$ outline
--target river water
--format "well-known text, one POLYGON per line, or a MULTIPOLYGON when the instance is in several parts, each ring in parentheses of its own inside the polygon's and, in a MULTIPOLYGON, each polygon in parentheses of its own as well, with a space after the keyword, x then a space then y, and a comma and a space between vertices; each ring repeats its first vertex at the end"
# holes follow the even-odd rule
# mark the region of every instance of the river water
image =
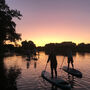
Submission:
MULTIPOLYGON (((16 86, 18 90, 47 90, 45 89, 50 90, 61 90, 60 88, 54 87, 53 86, 53 85, 48 82, 41 77, 41 73, 45 68, 48 57, 48 55, 44 55, 46 54, 44 52, 40 52, 40 55, 36 57, 40 58, 37 60, 27 60, 27 57, 18 55, 15 54, 15 55, 9 57, 5 57, 4 60, 4 65, 7 70, 7 72, 12 68, 15 70, 13 71, 19 70, 21 73, 18 74, 16 80, 16 86)), ((58 73, 58 77, 61 77, 66 80, 71 84, 72 88, 71 90, 90 90, 90 53, 80 54, 81 53, 76 53, 76 56, 73 56, 74 62, 74 67, 79 70, 83 73, 83 77, 82 78, 78 78, 73 76, 68 76, 68 74, 61 69, 60 68, 63 60, 64 58, 63 66, 67 66, 67 57, 62 56, 60 55, 56 56, 58 63, 58 67, 57 69, 58 73)), ((46 71, 50 72, 50 63, 48 63, 46 70, 46 71)))

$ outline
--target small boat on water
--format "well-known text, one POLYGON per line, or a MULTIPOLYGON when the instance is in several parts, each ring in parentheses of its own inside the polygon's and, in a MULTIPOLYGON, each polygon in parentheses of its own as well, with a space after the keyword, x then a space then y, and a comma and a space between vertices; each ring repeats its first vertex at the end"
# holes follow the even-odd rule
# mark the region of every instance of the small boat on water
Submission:
POLYGON ((63 79, 59 77, 55 78, 51 78, 51 74, 50 73, 46 71, 42 71, 41 76, 46 80, 52 84, 62 89, 67 90, 71 90, 71 85, 63 79))

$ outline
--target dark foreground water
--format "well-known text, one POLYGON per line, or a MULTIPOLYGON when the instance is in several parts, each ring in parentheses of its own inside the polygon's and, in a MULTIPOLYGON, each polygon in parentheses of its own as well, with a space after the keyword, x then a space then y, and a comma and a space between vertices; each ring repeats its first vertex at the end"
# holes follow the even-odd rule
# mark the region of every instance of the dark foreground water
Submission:
MULTIPOLYGON (((48 57, 44 52, 40 52, 39 58, 36 62, 36 60, 31 60, 29 61, 25 59, 27 58, 23 56, 19 56, 15 55, 10 57, 5 57, 4 60, 4 65, 7 70, 7 74, 9 71, 9 75, 14 76, 16 75, 17 79, 16 77, 16 86, 18 90, 61 90, 60 88, 54 87, 49 83, 41 77, 41 73, 45 68, 45 67, 48 57), (14 74, 12 73, 13 71, 14 73, 14 74)), ((83 73, 83 77, 82 78, 78 78, 71 76, 69 77, 67 73, 66 73, 62 70, 59 69, 64 57, 62 56, 57 56, 58 66, 58 76, 61 77, 66 80, 70 83, 71 83, 72 89, 73 90, 90 90, 90 54, 86 53, 87 54, 81 54, 77 53, 76 56, 72 57, 74 58, 74 64, 75 68, 79 70, 83 73)), ((63 66, 67 65, 67 57, 65 57, 64 61, 63 66)), ((49 62, 46 70, 46 71, 50 72, 50 68, 49 64, 50 64, 49 62)))

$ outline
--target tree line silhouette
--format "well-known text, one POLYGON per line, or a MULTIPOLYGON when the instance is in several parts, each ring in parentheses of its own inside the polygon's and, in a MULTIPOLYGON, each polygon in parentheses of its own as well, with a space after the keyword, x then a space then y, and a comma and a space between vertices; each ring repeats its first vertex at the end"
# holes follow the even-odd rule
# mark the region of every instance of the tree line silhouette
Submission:
POLYGON ((83 53, 86 52, 90 53, 90 44, 87 44, 81 43, 77 45, 75 44, 77 43, 69 42, 56 43, 52 43, 46 44, 46 45, 42 47, 43 46, 36 47, 36 46, 33 41, 29 40, 31 41, 25 41, 27 40, 21 42, 21 46, 17 47, 13 47, 15 46, 10 44, 5 45, 6 48, 6 51, 9 51, 7 49, 9 49, 11 51, 18 52, 16 53, 21 53, 21 55, 23 51, 23 54, 28 54, 26 53, 28 50, 32 52, 32 53, 38 51, 38 52, 43 51, 47 54, 49 54, 49 53, 51 50, 53 48, 56 54, 66 54, 69 49, 72 50, 73 53, 79 52, 83 53))
POLYGON ((69 42, 64 42, 60 43, 51 43, 47 44, 43 47, 38 47, 36 48, 40 51, 45 51, 46 54, 50 54, 49 53, 53 47, 55 52, 57 54, 66 54, 69 49, 71 49, 73 53, 79 52, 83 53, 86 52, 90 53, 90 44, 81 43, 77 45, 75 44, 77 43, 69 42))

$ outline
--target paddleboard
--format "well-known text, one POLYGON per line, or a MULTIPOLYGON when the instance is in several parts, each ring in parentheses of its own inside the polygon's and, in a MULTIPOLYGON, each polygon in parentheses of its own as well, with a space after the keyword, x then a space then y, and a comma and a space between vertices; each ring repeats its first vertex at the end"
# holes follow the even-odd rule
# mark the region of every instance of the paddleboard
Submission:
POLYGON ((50 73, 46 71, 42 71, 41 76, 46 80, 56 86, 62 89, 69 90, 71 90, 71 88, 70 84, 61 78, 59 77, 55 78, 51 78, 51 74, 50 73))
POLYGON ((77 77, 82 78, 82 73, 78 70, 71 68, 67 69, 69 68, 67 66, 63 66, 63 68, 62 69, 66 72, 72 75, 77 77))

